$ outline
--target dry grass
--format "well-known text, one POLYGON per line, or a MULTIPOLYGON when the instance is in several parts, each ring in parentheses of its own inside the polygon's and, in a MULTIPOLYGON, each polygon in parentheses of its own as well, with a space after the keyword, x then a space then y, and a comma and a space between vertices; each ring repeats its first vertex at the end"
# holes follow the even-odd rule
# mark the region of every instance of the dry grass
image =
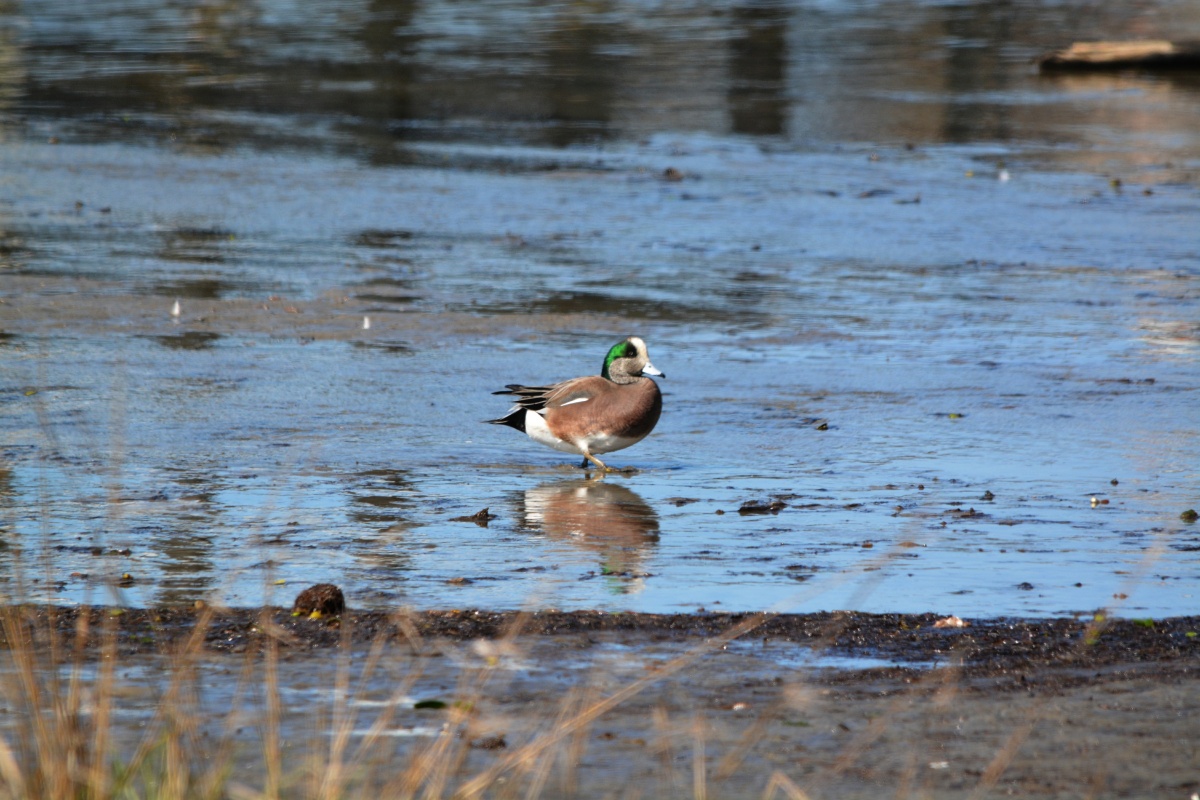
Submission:
MULTIPOLYGON (((239 655, 211 655, 204 644, 215 614, 206 608, 187 638, 159 656, 136 655, 134 665, 151 660, 164 664, 153 705, 132 726, 122 711, 127 696, 115 612, 79 616, 69 637, 53 614, 18 605, 0 608, 5 643, 0 684, 8 712, 0 721, 0 798, 322 798, 520 798, 594 796, 595 774, 581 781, 579 772, 616 712, 645 713, 638 765, 613 761, 612 796, 719 798, 752 794, 769 798, 842 797, 845 785, 878 784, 888 798, 946 797, 933 762, 954 742, 967 687, 953 657, 943 668, 925 670, 877 700, 824 750, 807 752, 786 766, 773 759, 780 723, 789 718, 830 719, 825 691, 799 670, 790 674, 771 702, 757 702, 752 712, 734 716, 675 696, 691 668, 719 669, 718 650, 755 629, 767 615, 755 616, 666 660, 641 662, 642 673, 615 679, 597 665, 569 686, 555 704, 553 690, 537 694, 543 710, 521 709, 519 721, 499 715, 512 667, 548 643, 524 635, 521 617, 497 640, 452 646, 473 655, 457 671, 447 708, 420 714, 439 726, 428 735, 396 738, 432 665, 444 665, 450 645, 424 640, 407 613, 393 615, 407 641, 353 647, 349 618, 342 621, 340 648, 302 656, 299 674, 310 668, 323 700, 298 709, 293 694, 298 665, 286 663, 296 642, 265 613, 258 619, 256 645, 239 655), (206 699, 216 679, 229 706, 216 713, 206 699), (912 740, 888 747, 887 737, 912 740)), ((1018 756, 1062 714, 1033 697, 989 719, 991 750, 978 750, 973 778, 961 796, 984 797, 1010 790, 1003 782, 1018 756)), ((1107 764, 1081 770, 1086 796, 1102 796, 1107 764)), ((812 732, 812 739, 829 738, 829 726, 812 732)))
MULTIPOLYGON (((574 766, 584 757, 591 728, 604 715, 756 627, 765 615, 754 616, 607 694, 584 684, 569 692, 526 741, 512 743, 483 769, 466 768, 474 739, 488 730, 477 711, 486 701, 503 658, 521 657, 520 619, 475 667, 463 670, 451 705, 441 714, 442 733, 417 742, 401 758, 389 751, 395 712, 421 676, 420 667, 411 665, 365 733, 358 731, 358 712, 348 699, 376 678, 392 647, 375 641, 352 680, 349 629, 344 626, 328 707, 310 709, 314 735, 302 760, 293 758, 283 735, 284 702, 279 678, 280 648, 289 644, 287 633, 262 616, 260 646, 243 654, 232 704, 215 738, 203 732, 214 722, 202 709, 204 640, 213 618, 210 608, 202 612, 189 638, 166 655, 164 685, 154 713, 133 742, 114 716, 122 701, 115 612, 107 614, 99 630, 88 630, 88 614, 82 614, 68 648, 52 615, 34 615, 29 607, 7 606, 0 611, 7 648, 3 651, 14 679, 4 681, 5 701, 19 723, 0 735, 0 797, 64 800, 140 797, 175 798, 339 798, 375 795, 402 798, 541 797, 552 784, 555 796, 576 793, 574 766), (234 733, 244 725, 245 704, 257 715, 258 768, 246 774, 245 746, 234 733)), ((711 797, 706 716, 698 711, 685 720, 672 720, 661 706, 655 712, 667 796, 711 797), (675 771, 676 752, 690 756, 691 776, 675 771)), ((764 732, 762 722, 751 725, 736 747, 715 767, 718 783, 733 774, 764 732)), ((403 613, 395 616, 413 654, 432 650, 403 613)), ((766 796, 805 796, 782 772, 768 780, 766 796)))

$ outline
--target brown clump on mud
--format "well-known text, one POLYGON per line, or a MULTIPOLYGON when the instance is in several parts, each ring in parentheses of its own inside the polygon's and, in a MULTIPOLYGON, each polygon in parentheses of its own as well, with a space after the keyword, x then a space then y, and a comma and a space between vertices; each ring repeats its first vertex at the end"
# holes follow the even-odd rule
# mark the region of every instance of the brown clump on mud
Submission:
POLYGON ((345 602, 343 593, 340 588, 333 584, 321 583, 310 587, 302 591, 297 597, 293 605, 293 615, 315 614, 319 616, 324 615, 337 615, 343 613, 345 609, 345 602))

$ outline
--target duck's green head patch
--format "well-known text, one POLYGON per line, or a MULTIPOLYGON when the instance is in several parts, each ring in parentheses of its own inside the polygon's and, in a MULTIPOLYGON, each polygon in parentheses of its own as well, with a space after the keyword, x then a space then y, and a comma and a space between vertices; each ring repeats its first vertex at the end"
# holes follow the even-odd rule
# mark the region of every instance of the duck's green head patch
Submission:
POLYGON ((610 380, 610 368, 613 362, 622 358, 636 358, 638 353, 637 349, 630 341, 626 340, 611 347, 606 356, 601 373, 602 377, 610 380))

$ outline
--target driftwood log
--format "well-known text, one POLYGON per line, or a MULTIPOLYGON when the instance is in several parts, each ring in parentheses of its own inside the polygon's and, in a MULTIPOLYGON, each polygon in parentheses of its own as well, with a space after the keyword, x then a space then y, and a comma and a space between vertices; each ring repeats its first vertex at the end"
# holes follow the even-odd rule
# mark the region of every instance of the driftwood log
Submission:
POLYGON ((1042 71, 1099 71, 1135 68, 1152 69, 1200 69, 1200 42, 1172 42, 1164 40, 1076 42, 1070 48, 1041 56, 1037 62, 1042 71))

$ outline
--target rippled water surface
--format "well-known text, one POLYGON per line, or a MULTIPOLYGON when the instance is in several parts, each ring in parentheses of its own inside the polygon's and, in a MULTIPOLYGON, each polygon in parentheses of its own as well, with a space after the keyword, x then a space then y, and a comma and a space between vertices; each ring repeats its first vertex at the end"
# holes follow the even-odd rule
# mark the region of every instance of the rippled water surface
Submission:
POLYGON ((1194 613, 1200 596, 1200 529, 1180 516, 1200 504, 1200 84, 1188 73, 1040 77, 1030 59, 1075 38, 1200 37, 1200 15, 1191 3, 1156 2, 1122 10, 1085 3, 760 2, 551 4, 507 2, 210 3, 45 1, 0 5, 0 574, 6 596, 60 602, 287 604, 303 585, 337 582, 355 606, 936 611, 968 616, 1048 615, 1107 608, 1134 617, 1194 613), (594 373, 612 342, 641 334, 664 373, 664 417, 648 440, 607 460, 638 471, 589 482, 572 458, 483 421, 506 411, 493 389, 594 373), (745 502, 783 501, 775 513, 739 514, 745 502), (486 527, 460 520, 486 507, 495 517, 486 527))

